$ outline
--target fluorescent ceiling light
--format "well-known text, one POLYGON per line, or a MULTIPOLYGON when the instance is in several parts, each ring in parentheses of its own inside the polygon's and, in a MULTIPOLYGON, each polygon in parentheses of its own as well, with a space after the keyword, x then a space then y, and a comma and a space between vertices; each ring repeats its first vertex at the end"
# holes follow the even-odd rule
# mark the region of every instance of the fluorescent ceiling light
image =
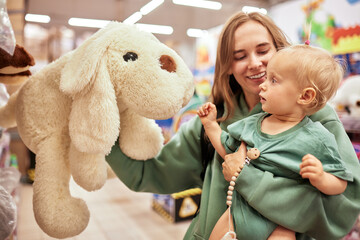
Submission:
POLYGON ((266 15, 267 14, 267 10, 264 8, 260 8, 249 6, 244 6, 242 9, 242 11, 246 13, 255 12, 259 12, 266 15))
POLYGON ((142 14, 140 12, 136 12, 134 13, 126 19, 123 22, 123 23, 128 24, 133 24, 140 20, 142 18, 142 14))
POLYGON ((48 15, 32 14, 26 14, 25 16, 25 20, 29 22, 34 22, 45 23, 49 23, 51 19, 48 15))
POLYGON ((173 0, 174 5, 175 4, 189 6, 195 7, 204 8, 215 10, 219 10, 222 8, 222 4, 220 2, 203 0, 173 0))
POLYGON ((136 24, 136 25, 140 30, 153 33, 169 35, 173 33, 173 28, 170 26, 161 25, 145 24, 136 24))
POLYGON ((188 29, 187 30, 187 35, 190 37, 195 37, 197 38, 205 36, 207 33, 207 31, 205 30, 190 28, 188 29))
POLYGON ((140 11, 142 15, 145 15, 149 13, 155 9, 159 6, 165 1, 163 0, 152 0, 141 8, 140 11))
POLYGON ((87 19, 81 18, 70 18, 68 22, 69 25, 74 26, 88 27, 97 28, 102 28, 106 26, 110 21, 106 20, 87 19))

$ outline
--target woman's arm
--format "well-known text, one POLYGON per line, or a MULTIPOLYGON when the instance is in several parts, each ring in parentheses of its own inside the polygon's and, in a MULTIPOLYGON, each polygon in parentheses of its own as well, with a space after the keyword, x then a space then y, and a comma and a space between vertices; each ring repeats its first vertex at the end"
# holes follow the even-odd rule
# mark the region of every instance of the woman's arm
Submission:
POLYGON ((135 191, 150 192, 164 194, 172 193, 182 191, 186 189, 197 187, 201 187, 202 183, 200 176, 202 169, 200 143, 200 135, 201 123, 197 117, 182 126, 178 132, 161 150, 157 157, 143 161, 134 160, 126 156, 121 150, 117 141, 114 145, 110 154, 106 156, 106 160, 120 180, 129 188, 135 191))
POLYGON ((336 115, 331 108, 327 105, 324 109, 311 117, 313 121, 320 121, 335 136, 339 149, 341 158, 345 163, 346 167, 352 171, 354 178, 353 182, 349 182, 344 194, 332 196, 326 196, 313 187, 306 183, 302 183, 298 181, 274 176, 274 175, 268 172, 264 172, 251 165, 244 167, 236 181, 237 191, 247 200, 250 205, 270 220, 280 225, 300 233, 305 233, 317 239, 339 239, 348 233, 353 225, 360 211, 360 166, 352 145, 348 137, 336 115))

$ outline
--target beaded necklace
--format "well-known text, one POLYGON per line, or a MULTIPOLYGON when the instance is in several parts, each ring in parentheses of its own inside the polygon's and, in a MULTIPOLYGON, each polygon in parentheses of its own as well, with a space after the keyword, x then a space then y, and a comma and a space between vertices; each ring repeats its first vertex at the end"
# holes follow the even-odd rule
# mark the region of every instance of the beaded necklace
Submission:
POLYGON ((231 213, 232 197, 235 185, 235 182, 240 173, 244 167, 245 165, 249 165, 251 160, 257 159, 260 155, 260 151, 256 148, 252 148, 247 151, 247 155, 245 159, 245 161, 237 170, 232 177, 228 188, 227 195, 226 203, 229 209, 229 229, 227 233, 220 239, 223 240, 237 240, 236 237, 236 233, 233 231, 231 231, 231 213))

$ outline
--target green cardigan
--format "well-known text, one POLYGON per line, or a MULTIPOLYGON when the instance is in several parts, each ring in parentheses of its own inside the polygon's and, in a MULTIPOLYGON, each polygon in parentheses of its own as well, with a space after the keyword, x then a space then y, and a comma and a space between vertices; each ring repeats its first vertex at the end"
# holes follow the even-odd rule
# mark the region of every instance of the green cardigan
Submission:
MULTIPOLYGON (((264 216, 275 223, 304 234, 297 234, 297 239, 312 239, 308 236, 318 239, 339 239, 350 231, 360 211, 360 166, 352 145, 335 111, 328 105, 310 117, 314 121, 319 121, 331 132, 335 135, 341 157, 354 176, 354 181, 348 183, 347 189, 342 195, 330 196, 323 195, 316 189, 307 184, 301 184, 295 180, 277 177, 270 173, 261 171, 250 164, 243 169, 236 181, 236 190, 250 205, 264 216), (311 204, 311 209, 307 206, 311 204), (303 219, 308 219, 304 223, 303 219)), ((180 129, 162 149, 156 157, 145 161, 135 161, 124 155, 116 142, 106 160, 119 178, 127 187, 134 191, 167 194, 178 192, 188 189, 198 187, 202 188, 202 194, 199 214, 193 220, 186 234, 183 239, 208 239, 214 226, 227 207, 225 203, 228 185, 229 183, 224 179, 220 162, 222 159, 216 154, 206 169, 204 181, 199 177, 202 170, 200 142, 200 135, 201 123, 198 117, 194 118, 182 125, 180 129)), ((261 112, 261 104, 257 104, 250 114, 243 98, 237 99, 238 106, 233 118, 222 123, 221 127, 225 130, 228 125, 247 116, 261 112)), ((257 239, 254 234, 247 239, 257 239)), ((277 225, 273 224, 270 228, 274 229, 277 225)))

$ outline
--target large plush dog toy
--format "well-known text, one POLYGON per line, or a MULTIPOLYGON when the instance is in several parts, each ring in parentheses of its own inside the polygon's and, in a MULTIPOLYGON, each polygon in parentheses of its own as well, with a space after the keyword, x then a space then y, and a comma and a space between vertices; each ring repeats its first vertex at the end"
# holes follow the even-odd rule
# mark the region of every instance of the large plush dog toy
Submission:
POLYGON ((107 168, 105 157, 110 151, 117 138, 124 153, 135 159, 147 159, 156 155, 163 143, 161 130, 152 119, 165 119, 172 116, 188 103, 193 94, 193 85, 192 74, 181 58, 172 50, 157 40, 152 34, 140 31, 133 26, 112 22, 96 33, 75 50, 65 55, 32 76, 19 90, 11 96, 7 104, 0 109, 0 125, 6 127, 17 126, 20 135, 25 144, 36 154, 36 163, 33 202, 35 218, 42 230, 52 237, 63 238, 74 236, 82 232, 87 226, 89 219, 89 212, 84 200, 70 196, 69 181, 71 174, 78 185, 89 191, 101 188, 107 179, 107 168))

